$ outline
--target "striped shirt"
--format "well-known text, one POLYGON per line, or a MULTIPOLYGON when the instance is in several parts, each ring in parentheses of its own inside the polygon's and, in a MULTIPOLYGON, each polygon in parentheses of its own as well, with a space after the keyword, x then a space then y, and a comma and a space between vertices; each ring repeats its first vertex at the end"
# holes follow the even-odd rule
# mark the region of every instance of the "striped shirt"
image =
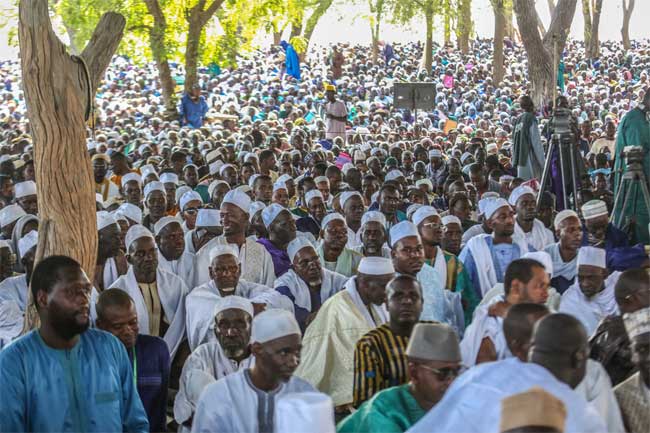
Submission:
POLYGON ((380 326, 364 335, 356 344, 354 356, 354 372, 353 403, 354 407, 358 407, 364 402, 383 389, 407 383, 408 379, 407 362, 405 353, 408 343, 408 338, 394 334, 388 323, 380 326))

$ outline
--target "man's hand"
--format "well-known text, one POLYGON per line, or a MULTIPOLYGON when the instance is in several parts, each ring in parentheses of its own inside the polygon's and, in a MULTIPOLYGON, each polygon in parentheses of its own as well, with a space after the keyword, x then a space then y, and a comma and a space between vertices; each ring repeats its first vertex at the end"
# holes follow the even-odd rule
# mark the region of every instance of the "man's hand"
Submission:
POLYGON ((254 315, 256 315, 266 310, 267 305, 263 303, 252 303, 254 310, 254 315))
POLYGON ((506 314, 510 306, 509 302, 501 301, 490 306, 488 310, 488 315, 492 317, 505 317, 506 314))

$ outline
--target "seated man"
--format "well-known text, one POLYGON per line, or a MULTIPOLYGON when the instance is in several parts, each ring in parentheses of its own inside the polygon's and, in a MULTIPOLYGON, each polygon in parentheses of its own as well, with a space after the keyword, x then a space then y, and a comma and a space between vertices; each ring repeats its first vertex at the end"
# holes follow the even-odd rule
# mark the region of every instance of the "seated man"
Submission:
POLYGON ((322 266, 327 269, 345 276, 350 277, 356 274, 357 268, 362 257, 362 255, 351 250, 346 247, 348 239, 346 222, 344 217, 337 213, 331 213, 324 217, 322 221, 320 234, 321 240, 317 250, 322 266))
POLYGON ((361 222, 361 227, 357 234, 358 244, 351 249, 365 257, 379 257, 390 258, 390 249, 386 243, 388 237, 388 233, 386 229, 386 221, 385 217, 381 212, 375 211, 368 211, 364 213, 361 222))
POLYGON ((577 257, 583 238, 582 224, 577 213, 572 210, 563 210, 556 215, 554 222, 554 227, 559 241, 548 246, 543 250, 550 255, 553 262, 553 275, 551 281, 551 285, 561 294, 565 292, 574 282, 577 271, 577 257))
POLYGON ((241 278, 241 263, 234 248, 229 245, 215 245, 211 251, 212 258, 209 268, 210 281, 196 288, 188 295, 186 303, 187 332, 190 349, 195 350, 200 344, 214 340, 214 335, 210 331, 213 322, 211 314, 220 299, 234 295, 249 299, 254 305, 258 311, 262 311, 267 304, 275 308, 282 308, 291 309, 290 303, 269 287, 247 281, 241 278))
POLYGON ((318 238, 321 227, 321 222, 325 216, 326 212, 325 202, 322 193, 317 189, 312 189, 305 194, 305 201, 309 213, 308 216, 300 218, 296 221, 296 226, 298 231, 311 233, 314 237, 318 238))
POLYGON ((532 188, 523 185, 514 189, 511 193, 509 199, 509 204, 514 208, 516 213, 515 220, 515 235, 523 239, 536 250, 540 251, 550 244, 554 243, 554 237, 552 232, 546 228, 543 222, 537 219, 536 196, 535 192, 532 188))
POLYGON ((452 215, 443 216, 441 221, 442 223, 443 229, 440 247, 445 251, 458 256, 460 255, 462 238, 463 233, 461 220, 457 217, 452 215))
POLYGON ((256 240, 259 244, 263 245, 271 256, 273 262, 275 277, 278 278, 288 271, 291 265, 286 249, 288 244, 296 237, 296 225, 292 215, 289 210, 277 204, 273 203, 262 210, 262 218, 269 235, 269 238, 263 238, 256 240))
POLYGON ((155 225, 155 237, 158 248, 158 263, 161 268, 181 278, 185 283, 187 287, 195 287, 194 275, 195 255, 186 250, 183 230, 181 221, 175 217, 165 216, 158 221, 155 225))
POLYGON ((128 269, 128 265, 125 254, 121 249, 121 229, 115 218, 109 213, 101 210, 97 215, 98 238, 97 259, 94 282, 95 288, 100 292, 109 287, 120 276, 125 274, 128 269))
POLYGON ((6 279, 0 283, 0 301, 12 301, 16 302, 23 314, 27 306, 29 283, 35 260, 36 249, 38 241, 38 231, 32 230, 18 241, 18 256, 25 270, 25 274, 20 274, 6 279))
POLYGON ((582 246, 594 246, 608 250, 620 247, 624 247, 628 246, 628 238, 626 234, 609 222, 609 214, 606 203, 601 200, 591 200, 581 206, 581 212, 585 223, 583 229, 584 236, 582 246))
POLYGON ((107 289, 100 294, 96 306, 97 319, 96 324, 97 328, 110 333, 119 339, 126 349, 129 359, 135 370, 133 374, 137 384, 138 393, 148 417, 151 432, 162 432, 167 430, 166 423, 167 394, 168 390, 170 367, 170 359, 168 347, 161 338, 148 335, 139 334, 138 319, 134 302, 126 292, 116 289, 107 289))
POLYGON ((559 311, 575 316, 584 326, 588 337, 593 334, 601 320, 610 315, 617 315, 619 311, 615 296, 615 288, 620 272, 615 272, 608 277, 606 263, 606 253, 604 249, 594 247, 582 246, 578 253, 578 279, 562 296, 559 311))
POLYGON ((357 191, 348 191, 341 193, 340 200, 342 210, 347 225, 348 237, 347 247, 352 248, 360 244, 357 234, 361 227, 365 209, 362 195, 357 191))
POLYGON ((232 295, 219 299, 216 303, 213 315, 213 332, 216 339, 202 344, 193 351, 186 361, 181 374, 179 391, 175 398, 174 405, 174 418, 181 427, 180 432, 188 433, 191 429, 193 416, 202 390, 210 384, 234 372, 251 367, 254 363, 254 358, 251 353, 249 346, 252 320, 254 313, 254 306, 249 300, 236 295, 232 295))
POLYGON ((405 432, 416 423, 443 398, 444 394, 459 373, 461 360, 458 339, 453 328, 443 324, 420 323, 415 326, 404 354, 407 362, 409 382, 404 384, 388 388, 376 394, 359 408, 356 412, 345 419, 337 426, 337 433, 348 433, 363 432, 370 433, 405 432))
POLYGON ((293 266, 283 275, 275 281, 275 290, 292 300, 296 318, 303 332, 316 315, 322 304, 335 294, 342 290, 348 278, 342 275, 324 268, 312 244, 304 238, 298 237, 289 243, 287 248, 289 257, 293 266))
POLYGON ((537 387, 534 387, 529 390, 503 399, 501 402, 501 413, 500 432, 505 433, 513 433, 525 431, 542 431, 550 433, 561 433, 565 431, 566 415, 566 410, 563 402, 544 390, 537 387))
POLYGON ((407 370, 406 350, 413 328, 419 320, 422 309, 422 290, 420 284, 414 277, 406 275, 399 275, 389 282, 386 289, 387 305, 389 321, 365 334, 356 344, 354 355, 354 372, 353 405, 357 408, 364 402, 381 390, 406 383, 408 379, 407 370))
POLYGON ((210 433, 218 431, 233 433, 274 432, 274 409, 278 398, 290 393, 313 392, 314 387, 293 375, 300 362, 301 340, 301 331, 292 313, 282 310, 272 309, 261 313, 253 319, 250 343, 252 353, 255 358, 255 364, 250 368, 243 369, 226 376, 207 386, 200 396, 193 422, 192 431, 199 433, 210 433))

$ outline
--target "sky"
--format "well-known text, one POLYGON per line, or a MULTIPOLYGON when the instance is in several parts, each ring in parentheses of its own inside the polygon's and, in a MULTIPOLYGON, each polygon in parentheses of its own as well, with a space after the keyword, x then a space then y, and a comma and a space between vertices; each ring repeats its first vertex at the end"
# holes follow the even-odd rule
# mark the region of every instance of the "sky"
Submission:
MULTIPOLYGON (((352 42, 369 44, 371 39, 369 25, 361 16, 367 13, 367 3, 362 1, 363 5, 338 5, 331 8, 325 16, 321 18, 314 32, 313 42, 320 45, 341 42, 352 42)), ((621 0, 604 0, 600 28, 600 40, 621 40, 622 11, 621 0)), ((415 20, 408 26, 400 26, 387 23, 383 25, 380 38, 392 42, 407 42, 424 38, 423 20, 415 20)), ((491 37, 494 31, 494 16, 488 0, 473 0, 472 14, 476 36, 491 37)), ((650 0, 637 0, 630 26, 630 35, 632 39, 650 38, 650 29, 647 24, 647 18, 650 14, 650 0)), ((9 46, 7 40, 7 27, 0 28, 0 59, 17 58, 17 48, 9 46)), ((583 23, 581 2, 579 0, 571 31, 571 37, 583 39, 583 23)), ((548 25, 550 19, 546 1, 538 0, 537 10, 543 22, 548 25)), ((442 41, 442 24, 437 21, 434 36, 436 40, 442 41)), ((12 0, 0 0, 3 7, 12 0)))

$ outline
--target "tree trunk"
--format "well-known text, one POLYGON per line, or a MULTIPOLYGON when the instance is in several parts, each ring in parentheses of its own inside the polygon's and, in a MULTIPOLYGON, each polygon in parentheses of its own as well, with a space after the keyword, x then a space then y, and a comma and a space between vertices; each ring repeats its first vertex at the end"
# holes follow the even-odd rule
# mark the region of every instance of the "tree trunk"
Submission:
POLYGON ((165 120, 174 120, 178 118, 178 112, 176 107, 175 88, 175 83, 171 74, 171 69, 169 65, 165 40, 166 24, 166 19, 158 0, 144 0, 149 13, 153 18, 153 23, 149 32, 150 46, 158 73, 161 86, 163 101, 165 108, 164 116, 165 120))
POLYGON ((514 9, 520 34, 528 57, 528 77, 531 84, 531 96, 537 107, 541 107, 553 97, 553 93, 556 85, 553 81, 554 58, 554 49, 558 62, 565 46, 571 24, 574 18, 577 0, 559 0, 554 10, 548 30, 542 39, 537 28, 538 17, 534 0, 514 0, 514 9))
POLYGON ((280 31, 278 32, 273 32, 273 44, 275 45, 279 45, 281 41, 282 36, 282 32, 280 31))
POLYGON ((623 14, 623 24, 621 29, 623 46, 626 51, 630 50, 631 44, 629 34, 629 26, 630 20, 635 4, 635 0, 622 0, 623 14))
POLYGON ((445 0, 446 5, 443 9, 443 28, 444 42, 444 46, 449 46, 451 42, 451 34, 452 20, 449 2, 449 0, 445 0))
POLYGON ((503 48, 504 46, 503 41, 506 31, 506 20, 504 0, 492 0, 492 4, 494 12, 495 20, 494 43, 493 66, 493 82, 495 86, 499 85, 503 79, 504 75, 504 57, 503 48))
POLYGON ((505 20, 505 34, 511 41, 515 41, 515 35, 513 10, 513 6, 511 1, 507 1, 509 2, 504 2, 504 7, 503 5, 505 20))
MULTIPOLYGON (((110 12, 102 16, 89 42, 77 60, 67 54, 66 48, 53 32, 49 16, 47 0, 21 0, 19 4, 19 25, 18 29, 23 87, 33 142, 40 218, 39 241, 36 254, 36 262, 50 255, 67 255, 79 261, 91 282, 93 281, 97 251, 97 235, 94 182, 90 161, 86 146, 86 131, 85 116, 94 99, 95 91, 122 37, 125 21, 123 16, 110 12), (88 69, 89 81, 85 78, 84 62, 88 69)), ((29 290, 26 316, 26 330, 38 327, 38 319, 29 290)))
POLYGON ((423 66, 427 74, 430 75, 432 71, 432 57, 433 35, 433 21, 434 13, 432 5, 429 2, 425 10, 426 34, 426 38, 424 52, 424 59, 423 66))
POLYGON ((547 0, 548 7, 549 11, 549 16, 551 16, 552 17, 555 10, 555 5, 554 0, 547 0))
POLYGON ((592 58, 590 55, 590 50, 592 35, 592 25, 591 4, 591 0, 582 0, 582 9, 584 24, 584 40, 585 54, 587 58, 592 58))
POLYGON ((599 26, 603 0, 597 0, 593 3, 592 14, 592 31, 590 41, 588 48, 588 57, 594 59, 598 57, 600 53, 599 38, 599 26))
POLYGON ((305 37, 307 49, 304 54, 306 54, 309 50, 309 44, 313 33, 317 24, 320 19, 326 12, 332 4, 334 0, 320 0, 317 6, 314 11, 305 24, 305 28, 303 34, 304 39, 305 37))
POLYGON ((469 44, 470 34, 472 30, 471 1, 472 0, 459 0, 458 5, 459 18, 457 22, 458 28, 457 36, 458 40, 458 47, 462 54, 467 54, 469 51, 469 44))
POLYGON ((382 19, 385 2, 385 0, 377 0, 373 4, 373 0, 369 0, 368 3, 370 11, 374 19, 370 22, 370 26, 372 43, 372 60, 373 64, 377 64, 379 53, 379 49, 380 27, 382 19))

